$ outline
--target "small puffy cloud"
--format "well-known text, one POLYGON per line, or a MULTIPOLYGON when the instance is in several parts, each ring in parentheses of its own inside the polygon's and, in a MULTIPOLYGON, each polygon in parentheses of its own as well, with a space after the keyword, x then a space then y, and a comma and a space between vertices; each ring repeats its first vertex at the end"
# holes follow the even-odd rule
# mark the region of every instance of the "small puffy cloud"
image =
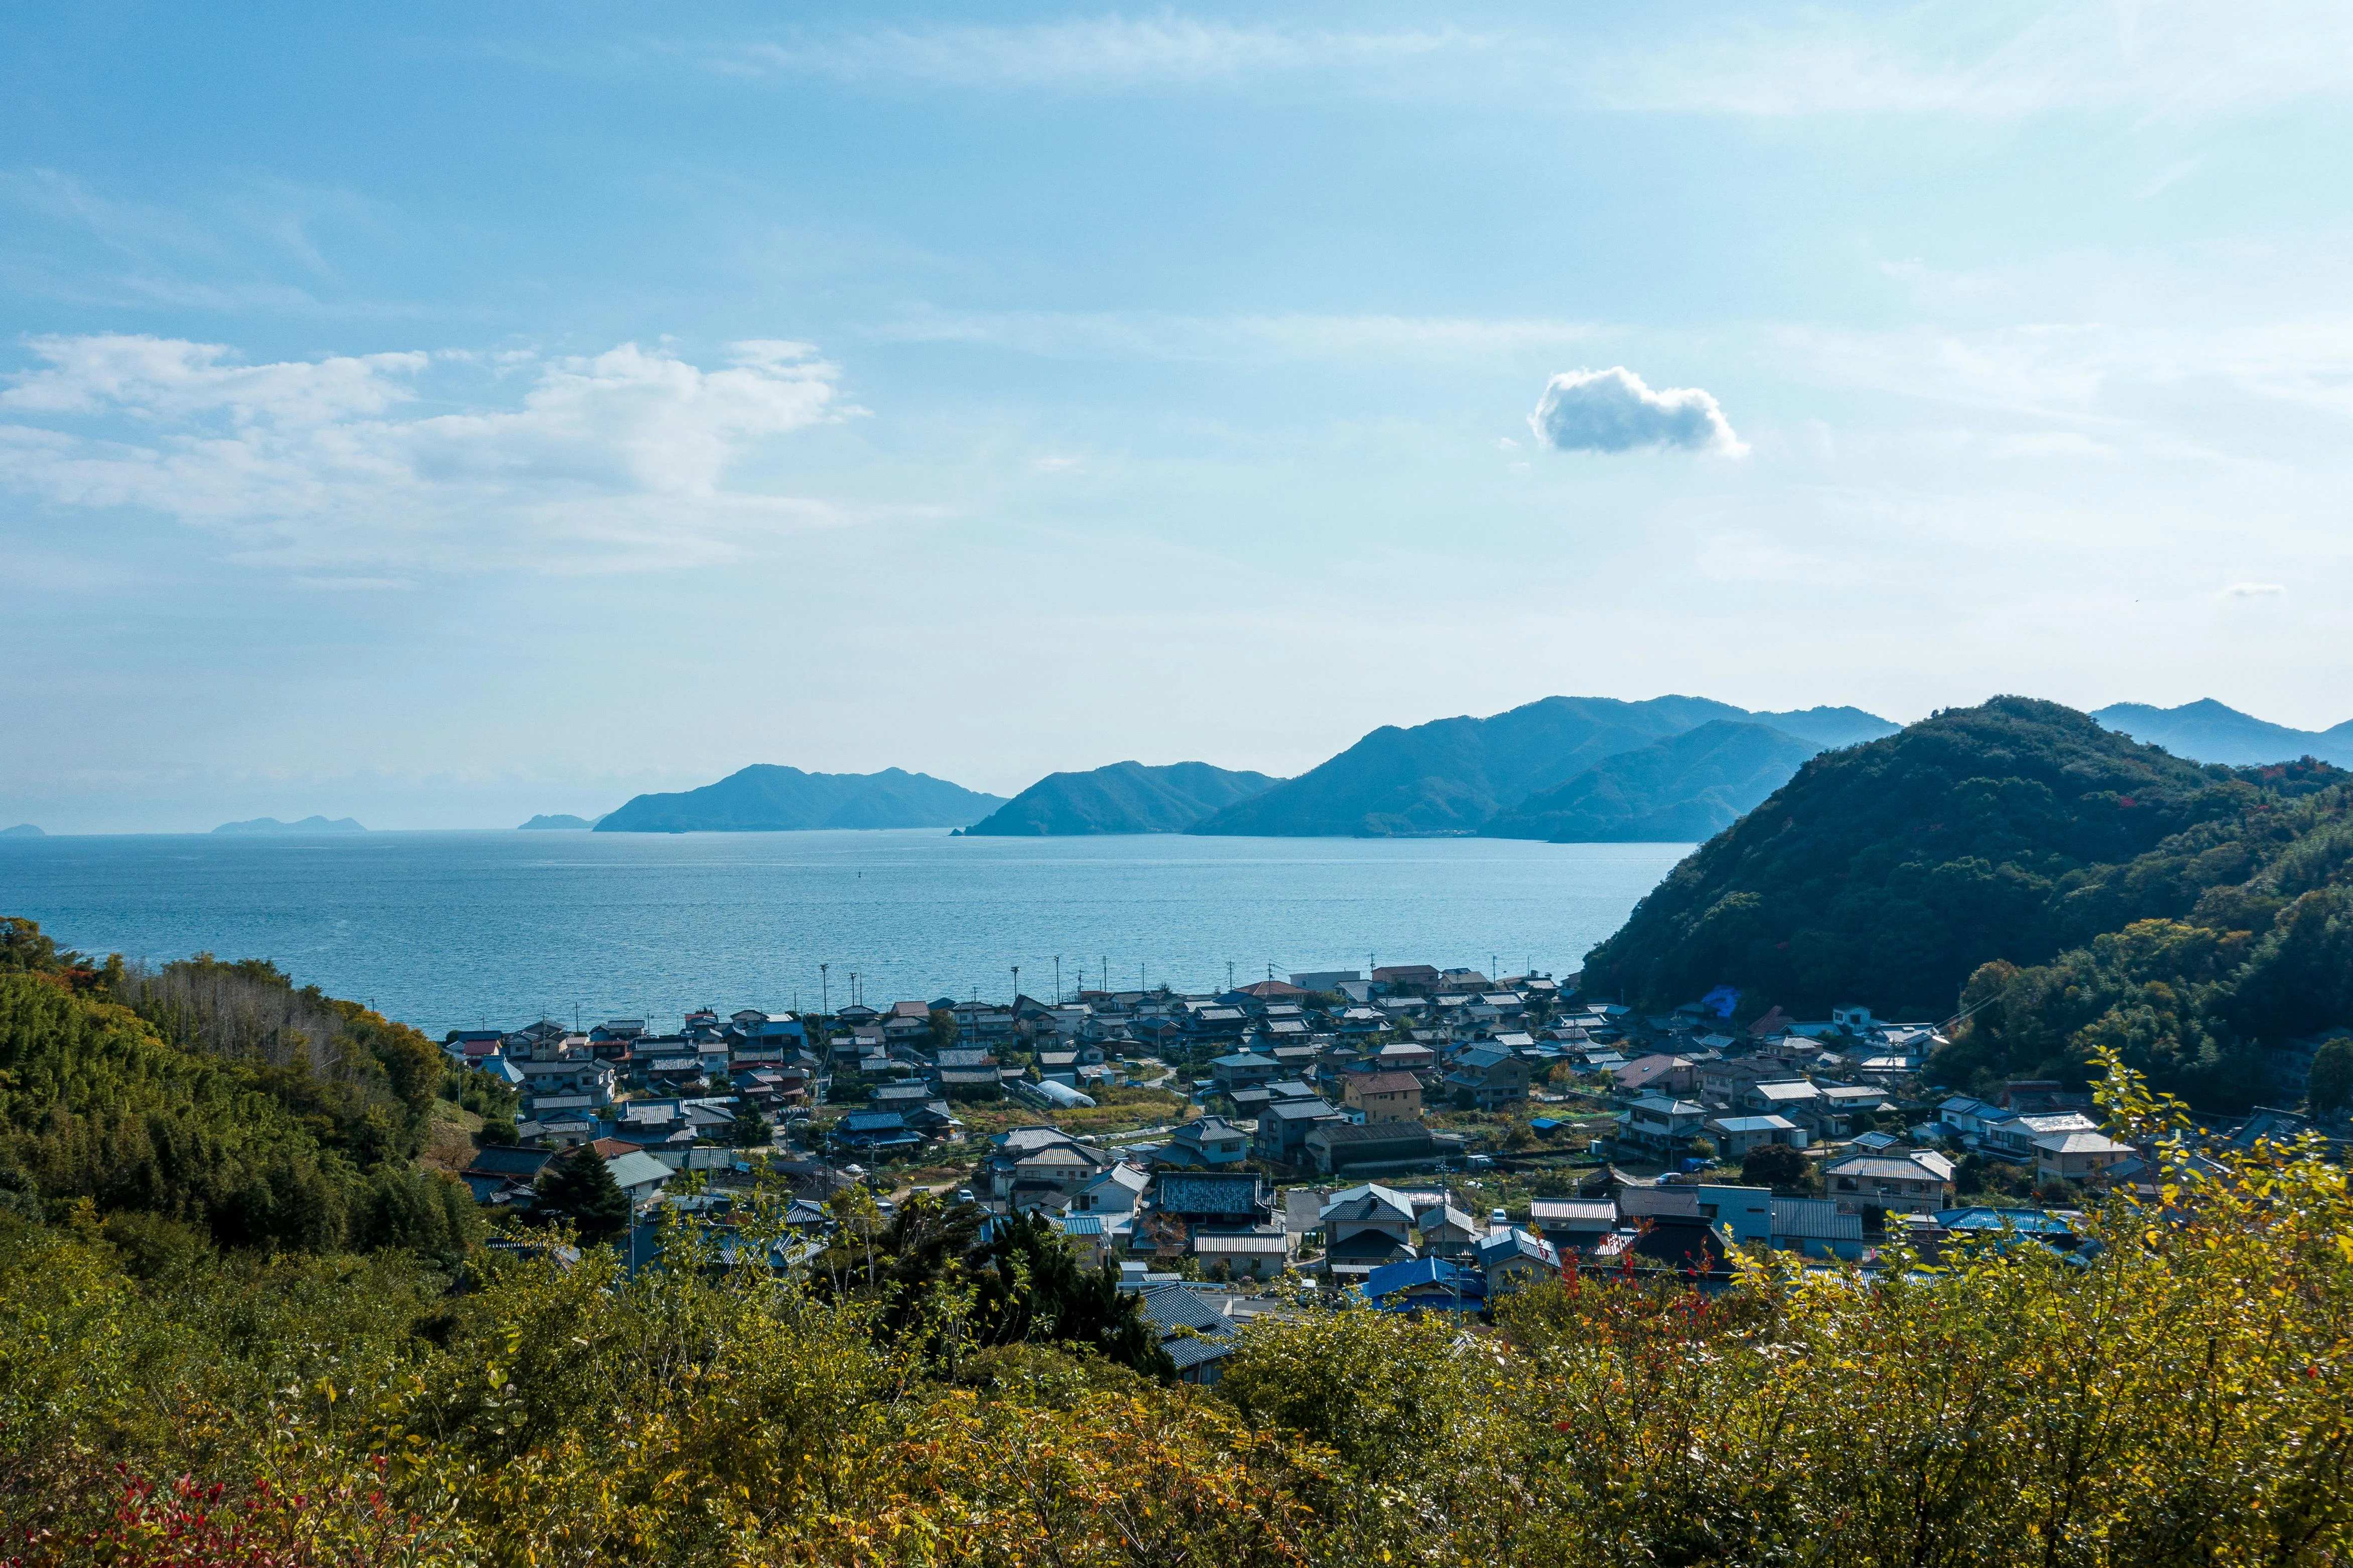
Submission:
POLYGON ((1665 447, 1739 457, 1748 449, 1736 436, 1713 395, 1697 388, 1651 389, 1640 376, 1620 365, 1605 370, 1565 373, 1552 377, 1528 423, 1540 442, 1559 451, 1621 452, 1665 447))
MULTIPOLYGON (((632 343, 585 357, 501 356, 486 374, 471 356, 410 352, 247 365, 224 346, 131 334, 34 339, 42 365, 16 375, 0 395, 0 484, 68 506, 152 510, 228 538, 243 558, 298 568, 370 565, 427 569, 512 563, 575 571, 727 556, 751 537, 822 512, 812 502, 729 484, 730 471, 769 440, 839 415, 834 370, 805 344, 766 339, 732 344, 727 364, 710 370, 632 343), (469 397, 427 383, 435 370, 490 379, 469 397), (519 399, 505 388, 528 377, 519 399)), ((327 574, 311 581, 375 584, 375 575, 327 574)))
POLYGON ((2240 583, 2228 585, 2221 590, 2223 596, 2241 599, 2279 596, 2286 592, 2284 585, 2274 584, 2240 583))

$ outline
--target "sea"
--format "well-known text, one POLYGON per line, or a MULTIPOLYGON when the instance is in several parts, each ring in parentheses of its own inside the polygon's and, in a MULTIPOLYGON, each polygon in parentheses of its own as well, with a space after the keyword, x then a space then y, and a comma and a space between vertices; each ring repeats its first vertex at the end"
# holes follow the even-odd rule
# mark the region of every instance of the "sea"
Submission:
POLYGON ((1050 997, 1107 984, 1203 991, 1268 977, 1415 963, 1496 973, 1570 973, 1692 847, 1668 844, 1573 845, 1463 838, 1385 840, 1198 837, 1174 835, 1015 839, 908 830, 668 835, 570 832, 370 832, 321 837, 100 836, 0 840, 0 914, 31 916, 64 947, 159 963, 196 953, 270 959, 295 979, 428 1030, 515 1026, 543 1017, 582 1026, 617 1016, 670 1024, 695 1006, 786 1010, 902 999, 1050 997))

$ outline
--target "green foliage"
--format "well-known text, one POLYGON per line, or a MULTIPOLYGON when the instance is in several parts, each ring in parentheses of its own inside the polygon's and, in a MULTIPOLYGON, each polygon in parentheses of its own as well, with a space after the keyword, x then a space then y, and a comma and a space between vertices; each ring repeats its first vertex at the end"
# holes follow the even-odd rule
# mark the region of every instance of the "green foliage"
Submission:
POLYGON ((928 1027, 931 1042, 934 1050, 953 1047, 957 1038, 958 1026, 955 1014, 947 1009, 934 1008, 928 1015, 928 1027))
POLYGON ((581 1143, 554 1159, 542 1172, 536 1183, 533 1213, 542 1218, 568 1220, 585 1244, 595 1246, 616 1240, 627 1231, 632 1218, 632 1205, 613 1177, 606 1161, 590 1143, 581 1143))
POLYGON ((2146 1211, 2119 1196, 2095 1220, 2099 1244, 2073 1260, 2003 1240, 1951 1247, 1932 1266, 1896 1252, 1873 1277, 1760 1258, 1723 1295, 1594 1273, 1524 1288, 1498 1303, 1493 1331, 1441 1319, 1311 1309, 1247 1328, 1218 1390, 1167 1384, 1050 1342, 1059 1310, 1028 1307, 1028 1336, 1003 1343, 983 1277, 1053 1271, 1050 1237, 1027 1226, 976 1248, 973 1215, 930 1205, 869 1230, 878 1266, 844 1293, 765 1260, 773 1215, 752 1203, 726 1268, 716 1233, 683 1221, 665 1229, 662 1266, 630 1276, 601 1249, 571 1265, 544 1246, 479 1256, 460 1289, 409 1259, 213 1254, 199 1241, 90 1222, 0 1227, 0 1551, 30 1567, 193 1562, 562 1568, 626 1561, 691 1568, 1361 1564, 1978 1564, 2073 1568, 2268 1563, 2324 1568, 2353 1554, 2353 1407, 2343 1386, 2353 1325, 2353 1194, 2312 1147, 2265 1148, 2206 1163, 2181 1106, 2151 1095, 2113 1058, 2104 1064, 2113 1130, 2158 1152, 2161 1196, 2146 1211))
POLYGON ((1810 1191, 1817 1184, 1815 1169, 1800 1152, 1785 1144, 1759 1144, 1746 1151, 1741 1161, 1742 1180, 1745 1184, 1787 1192, 1810 1191))
POLYGON ((2353 1107, 2353 1037, 2337 1036, 2323 1043, 2315 1055, 2308 1082, 2308 1103, 2316 1113, 2339 1112, 2353 1107))

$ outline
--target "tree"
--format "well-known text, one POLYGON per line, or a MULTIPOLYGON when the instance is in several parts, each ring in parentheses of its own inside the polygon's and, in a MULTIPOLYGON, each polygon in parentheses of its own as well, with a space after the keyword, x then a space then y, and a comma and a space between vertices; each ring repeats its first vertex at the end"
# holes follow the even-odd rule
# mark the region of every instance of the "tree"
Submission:
POLYGON ((731 1146, 738 1148, 755 1148, 768 1146, 773 1141, 773 1131, 766 1118, 749 1097, 740 1098, 729 1131, 731 1146))
POLYGON ((589 1143, 582 1143, 550 1163, 537 1181, 535 1212, 547 1216, 571 1220, 583 1245, 601 1245, 623 1234, 631 1219, 631 1205, 612 1175, 605 1160, 589 1143))
POLYGON ((1786 1144, 1767 1143, 1754 1146, 1742 1157, 1742 1177, 1748 1184, 1780 1189, 1807 1189, 1811 1187, 1815 1177, 1811 1163, 1797 1150, 1786 1144))
POLYGON ((929 1015, 929 1027, 933 1046, 935 1050, 948 1048, 954 1046, 958 1037, 958 1026, 954 1014, 946 1009, 933 1009, 929 1015))
POLYGON ((2308 1082, 2308 1103, 2316 1113, 2327 1114, 2353 1107, 2353 1037, 2339 1036, 2325 1042, 2315 1055, 2308 1082))

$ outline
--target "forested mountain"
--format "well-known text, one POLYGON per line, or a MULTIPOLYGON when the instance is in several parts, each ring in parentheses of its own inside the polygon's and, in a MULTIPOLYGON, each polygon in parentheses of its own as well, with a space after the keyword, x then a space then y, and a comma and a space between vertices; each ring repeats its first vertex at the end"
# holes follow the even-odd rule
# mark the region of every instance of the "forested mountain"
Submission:
POLYGON ((2341 766, 2353 767, 2353 720, 2322 731, 2305 731, 2262 721, 2208 698, 2167 710, 2137 703, 2118 703, 2094 711, 2091 716, 2105 726, 2186 758, 2242 766, 2294 761, 2308 755, 2341 766))
POLYGON ((1484 836, 1572 842, 1697 842, 1713 837, 1788 780, 1822 746, 1763 724, 1718 719, 1692 731, 1609 758, 1557 788, 1539 792, 1493 817, 1481 829, 1484 836))
MULTIPOLYGON (((1451 718, 1409 728, 1385 726, 1310 772, 1207 817, 1189 831, 1222 835, 1377 837, 1476 832, 1535 793, 1557 788, 1607 760, 1716 721, 1755 721, 1814 742, 1808 752, 1890 734, 1895 726, 1853 708, 1819 708, 1783 714, 1754 713, 1707 699, 1669 696, 1632 702, 1610 699, 1552 697, 1486 719, 1451 718)), ((1645 811, 1664 820, 1681 802, 1651 797, 1645 811)), ((1700 801, 1689 815, 1694 822, 1711 816, 1707 803, 1700 801)), ((1509 837, 1556 837, 1515 832, 1509 837)))
POLYGON ((1004 798, 972 791, 928 775, 892 768, 871 774, 809 773, 790 766, 754 763, 713 784, 685 792, 640 795, 595 823, 596 832, 724 832, 966 826, 1005 804, 1004 798))
POLYGON ((1131 760, 1086 772, 1051 773, 965 832, 977 836, 1041 836, 1181 833, 1214 811, 1261 793, 1280 781, 1260 773, 1221 769, 1198 761, 1150 767, 1131 760))
POLYGON ((2110 1039, 2161 1084, 2223 1110, 2260 1090, 2259 1050, 2330 1023, 2353 1023, 2353 908, 2347 901, 2348 774, 2321 764, 2239 770, 2192 763, 2133 742, 2054 703, 2001 697, 1979 708, 1945 711, 1887 740, 1816 758, 1765 803, 1685 860, 1586 962, 1587 987, 1655 1006, 1689 999, 1721 983, 1743 988, 1745 1013, 1776 1005, 1804 1016, 1850 1000, 1935 1019, 1996 994, 2006 996, 1964 1027, 1940 1070, 1954 1078, 2025 1069, 2081 1079, 2094 1041, 2110 1039))
POLYGON ((1743 718, 1743 710, 1704 699, 1669 696, 1638 702, 1592 698, 1551 697, 1483 720, 1459 716, 1406 729, 1385 725, 1308 773, 1213 815, 1190 829, 1199 834, 1365 837, 1474 831, 1497 811, 1538 789, 1562 783, 1602 759, 1720 718, 1743 718))
POLYGON ((569 814, 540 814, 533 816, 520 826, 518 830, 543 831, 586 831, 594 824, 588 819, 569 814))
POLYGON ((211 1244, 322 1250, 383 1245, 454 1256, 480 1226, 465 1188, 414 1168, 429 1110, 445 1079, 445 1058, 417 1031, 311 988, 297 989, 269 963, 218 963, 206 955, 152 971, 92 965, 56 947, 29 920, 0 919, 0 1189, 33 1188, 50 1209, 89 1198, 98 1217, 121 1213, 211 1244))

